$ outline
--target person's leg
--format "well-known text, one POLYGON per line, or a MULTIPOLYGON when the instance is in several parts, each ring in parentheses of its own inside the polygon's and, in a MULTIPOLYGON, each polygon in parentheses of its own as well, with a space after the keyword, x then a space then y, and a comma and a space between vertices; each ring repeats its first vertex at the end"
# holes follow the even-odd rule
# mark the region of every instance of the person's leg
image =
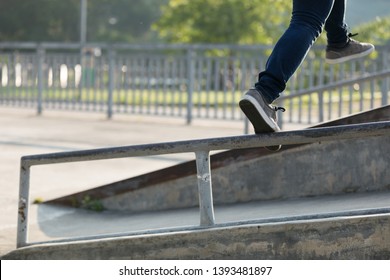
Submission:
POLYGON ((259 74, 259 79, 255 86, 262 94, 268 103, 272 103, 280 94, 285 88, 287 82, 303 61, 311 47, 322 31, 326 21, 331 11, 335 0, 293 0, 292 18, 288 28, 279 40, 275 46, 272 53, 267 62, 265 70, 259 74))
POLYGON ((254 127, 255 133, 272 132, 280 130, 277 123, 276 114, 276 110, 282 109, 269 105, 285 90, 286 84, 305 58, 309 50, 325 27, 327 32, 329 44, 326 51, 326 61, 330 63, 337 63, 346 61, 355 58, 365 56, 374 50, 374 46, 370 44, 362 43, 353 40, 347 32, 347 26, 344 20, 345 8, 346 0, 293 0, 293 5, 292 18, 289 27, 276 44, 267 62, 265 70, 259 74, 259 79, 254 88, 249 90, 240 101, 239 105, 254 127))
MULTIPOLYGON (((289 79, 300 65, 315 41, 321 33, 324 27, 326 21, 332 9, 335 0, 293 0, 292 18, 289 27, 279 40, 275 46, 272 53, 267 62, 265 71, 259 74, 259 79, 254 88, 249 90, 240 101, 239 105, 254 127, 255 133, 272 132, 281 130, 277 124, 276 111, 283 109, 270 105, 280 94, 284 90, 289 79)), ((278 150, 281 146, 276 146, 269 149, 278 150)))
POLYGON ((334 0, 334 5, 332 10, 327 20, 325 25, 325 29, 327 33, 328 43, 326 51, 326 62, 332 64, 345 62, 355 58, 363 57, 369 54, 374 51, 375 47, 371 44, 367 43, 362 43, 350 38, 352 35, 348 33, 348 27, 345 22, 345 18, 346 0, 334 0))
POLYGON ((345 21, 346 0, 334 0, 334 4, 330 14, 325 24, 325 30, 327 34, 328 46, 333 47, 343 47, 347 43, 349 39, 348 34, 348 26, 345 21))

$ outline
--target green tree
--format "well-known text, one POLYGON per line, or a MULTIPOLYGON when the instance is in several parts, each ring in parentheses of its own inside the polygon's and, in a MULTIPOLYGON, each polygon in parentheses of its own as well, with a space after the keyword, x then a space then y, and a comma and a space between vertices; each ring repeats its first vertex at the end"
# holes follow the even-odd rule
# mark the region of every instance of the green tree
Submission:
POLYGON ((0 40, 5 41, 75 41, 78 37, 77 32, 79 23, 78 16, 78 6, 79 0, 70 0, 66 1, 56 0, 36 0, 32 1, 18 0, 1 0, 0 5, 0 40))
MULTIPOLYGON (((0 0, 0 40, 5 41, 46 41, 79 42, 80 18, 80 0, 0 0)), ((151 25, 160 15, 159 5, 167 3, 167 0, 88 0, 87 33, 87 41, 99 41, 144 42, 156 39, 157 35, 149 29, 151 25)))
MULTIPOLYGON (((375 45, 384 45, 390 43, 390 34, 388 31, 390 28, 390 17, 377 17, 375 20, 356 26, 351 29, 351 33, 358 33, 358 37, 356 39, 362 42, 369 42, 375 45)), ((326 45, 327 41, 326 40, 326 32, 324 31, 322 35, 317 42, 317 44, 326 45)))
POLYGON ((143 42, 157 39, 157 35, 154 35, 150 28, 152 23, 160 17, 160 5, 167 2, 166 0, 118 0, 114 1, 110 0, 88 0, 88 25, 89 29, 88 34, 88 40, 93 41, 143 42))
POLYGON ((389 44, 390 42, 390 17, 386 17, 380 18, 378 17, 377 19, 371 22, 367 23, 361 25, 356 28, 358 33, 359 33, 359 40, 370 42, 374 44, 379 45, 389 44))
POLYGON ((160 36, 169 42, 182 43, 230 43, 253 44, 273 44, 286 28, 290 19, 291 9, 291 1, 279 0, 170 0, 167 5, 162 6, 162 16, 153 26, 154 30, 157 30, 160 36))

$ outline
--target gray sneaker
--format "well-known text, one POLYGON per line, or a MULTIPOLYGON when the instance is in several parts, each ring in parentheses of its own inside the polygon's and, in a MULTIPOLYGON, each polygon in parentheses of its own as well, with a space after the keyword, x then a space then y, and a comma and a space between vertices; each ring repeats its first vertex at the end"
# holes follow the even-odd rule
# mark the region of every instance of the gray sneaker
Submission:
POLYGON ((367 43, 362 43, 350 38, 346 46, 340 48, 332 47, 327 46, 326 53, 326 62, 330 64, 342 63, 350 60, 363 57, 372 53, 375 49, 374 45, 367 43))
MULTIPOLYGON (((277 123, 277 111, 280 110, 284 112, 286 109, 279 107, 275 107, 271 105, 266 102, 261 94, 258 90, 253 88, 246 92, 242 98, 239 102, 239 106, 243 112, 247 117, 252 124, 254 128, 256 134, 274 132, 281 131, 277 123)), ((265 147, 270 150, 275 151, 279 150, 282 146, 274 146, 270 147, 265 147)))

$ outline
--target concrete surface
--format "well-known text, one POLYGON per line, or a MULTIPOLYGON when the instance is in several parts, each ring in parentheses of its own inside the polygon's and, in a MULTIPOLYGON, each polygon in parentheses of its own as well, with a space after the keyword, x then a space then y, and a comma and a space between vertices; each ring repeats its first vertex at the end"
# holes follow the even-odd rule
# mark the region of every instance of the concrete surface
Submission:
MULTIPOLYGON (((185 140, 196 138, 237 135, 242 134, 244 128, 243 123, 232 122, 196 121, 190 126, 186 125, 184 119, 178 119, 137 116, 115 115, 112 121, 107 120, 105 114, 52 111, 45 111, 42 116, 37 116, 35 110, 0 107, 0 202, 1 206, 0 227, 0 256, 16 248, 17 205, 19 182, 19 172, 20 158, 25 155, 48 153, 75 150, 170 141, 185 140)), ((31 191, 30 195, 32 200, 39 199, 48 200, 88 189, 176 164, 193 158, 193 154, 176 155, 101 161, 94 162, 33 167, 34 175, 31 182, 31 191)), ((30 218, 31 225, 37 225, 37 221, 30 218)))
MULTIPOLYGON (((29 218, 29 242, 54 241, 50 244, 34 245, 15 250, 19 163, 20 157, 24 155, 51 152, 189 139, 242 134, 242 124, 232 123, 200 122, 190 126, 185 125, 183 120, 165 119, 157 122, 155 118, 120 116, 112 121, 107 121, 104 116, 73 113, 48 113, 38 118, 33 111, 0 108, 0 150, 1 156, 0 201, 2 205, 0 236, 0 253, 4 259, 238 259, 390 259, 390 191, 289 200, 235 204, 216 207, 216 228, 199 228, 199 214, 196 208, 154 212, 135 213, 108 211, 98 213, 84 210, 48 205, 32 205, 29 218), (109 238, 69 242, 58 242, 67 238, 113 233, 109 238), (153 233, 146 237, 138 233, 153 233), (171 228, 180 227, 179 231, 171 228)), ((145 173, 191 159, 193 155, 185 155, 101 161, 84 163, 34 167, 31 185, 31 199, 51 199, 145 173)))
POLYGON ((367 259, 390 259, 390 214, 368 215, 347 218, 343 217, 310 221, 304 220, 292 222, 278 222, 263 224, 252 224, 229 226, 198 230, 191 229, 167 234, 154 234, 146 236, 130 236, 64 243, 56 243, 41 245, 35 245, 16 250, 5 256, 4 259, 37 259, 41 260, 50 259, 84 259, 88 260, 107 259, 203 259, 295 259, 338 259, 360 260, 367 259))
MULTIPOLYGON (((136 213, 132 213, 124 211, 109 211, 97 212, 80 209, 41 204, 32 206, 31 215, 32 220, 38 222, 29 226, 29 242, 32 243, 75 238, 93 237, 99 235, 113 235, 118 234, 131 235, 149 231, 160 232, 166 232, 178 228, 184 229, 189 228, 194 229, 199 228, 200 221, 199 208, 192 208, 136 213)), ((323 217, 352 216, 379 213, 390 213, 390 192, 377 192, 360 194, 316 197, 275 201, 267 201, 215 206, 216 226, 220 227, 224 225, 249 224, 261 221, 268 224, 270 220, 289 221, 309 217, 316 219, 323 217)))

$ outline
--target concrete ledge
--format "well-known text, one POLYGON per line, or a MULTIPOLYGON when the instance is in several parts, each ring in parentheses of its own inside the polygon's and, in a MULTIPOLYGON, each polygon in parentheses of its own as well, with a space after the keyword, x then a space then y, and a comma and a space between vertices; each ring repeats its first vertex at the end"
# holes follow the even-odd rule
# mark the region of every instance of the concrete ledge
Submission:
POLYGON ((113 238, 78 242, 36 245, 16 250, 6 255, 1 259, 38 259, 42 260, 49 259, 390 259, 390 214, 377 215, 339 218, 306 221, 269 224, 249 224, 231 227, 225 227, 192 231, 146 236, 113 238))
MULTIPOLYGON (((390 141, 390 136, 382 136, 362 139, 357 139, 308 145, 258 158, 242 161, 212 170, 213 197, 216 205, 245 202, 283 199, 352 193, 359 193, 390 190, 390 173, 386 171, 390 159, 390 154, 383 151, 390 141)), ((198 206, 197 179, 195 174, 166 182, 159 183, 139 190, 111 196, 101 199, 102 203, 106 209, 126 211, 146 211, 194 207, 198 206)))

